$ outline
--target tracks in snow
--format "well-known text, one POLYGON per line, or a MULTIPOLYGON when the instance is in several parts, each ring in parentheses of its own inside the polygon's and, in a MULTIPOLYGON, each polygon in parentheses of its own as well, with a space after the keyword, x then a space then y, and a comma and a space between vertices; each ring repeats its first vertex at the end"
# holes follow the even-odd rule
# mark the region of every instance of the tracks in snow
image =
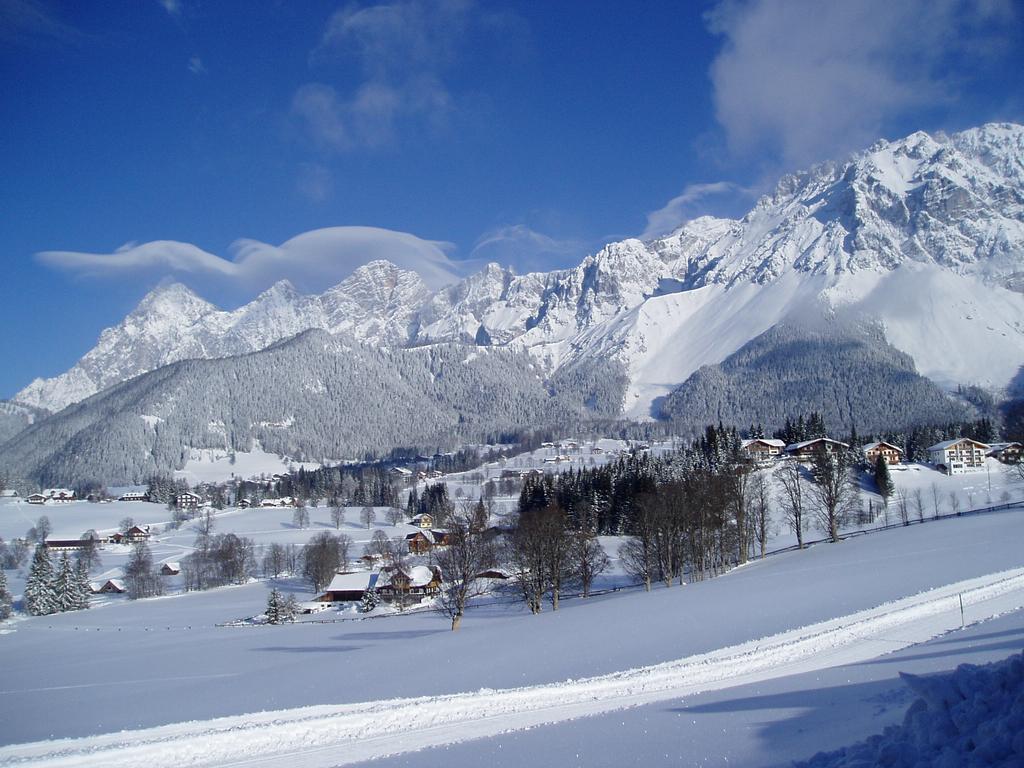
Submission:
POLYGON ((301 764, 307 768, 327 768, 606 712, 869 659, 917 643, 961 626, 961 597, 967 622, 975 622, 1024 606, 1024 568, 960 582, 843 617, 755 641, 665 663, 590 678, 518 688, 341 705, 316 706, 191 722, 84 738, 31 743, 0 748, 0 766, 51 766, 55 768, 101 768, 227 766, 271 768, 301 764))

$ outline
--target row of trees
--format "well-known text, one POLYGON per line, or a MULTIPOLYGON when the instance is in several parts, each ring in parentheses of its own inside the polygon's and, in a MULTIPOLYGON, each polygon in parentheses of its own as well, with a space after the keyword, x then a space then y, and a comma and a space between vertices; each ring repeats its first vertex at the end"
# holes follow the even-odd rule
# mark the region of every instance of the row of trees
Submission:
POLYGON ((66 552, 62 554, 58 567, 54 567, 48 548, 42 544, 38 544, 29 570, 23 595, 24 610, 31 615, 45 615, 88 608, 91 591, 87 571, 82 560, 74 567, 66 552))

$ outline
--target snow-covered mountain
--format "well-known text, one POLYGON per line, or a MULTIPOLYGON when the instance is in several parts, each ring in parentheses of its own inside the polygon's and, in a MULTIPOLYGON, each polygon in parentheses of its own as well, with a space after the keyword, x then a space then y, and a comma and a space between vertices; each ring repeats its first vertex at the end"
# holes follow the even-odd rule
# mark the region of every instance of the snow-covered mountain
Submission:
POLYGON ((151 291, 119 325, 103 331, 96 347, 65 373, 50 379, 37 379, 14 397, 15 401, 55 412, 122 381, 176 361, 193 358, 208 359, 256 351, 312 328, 345 333, 358 339, 403 346, 409 342, 411 320, 417 309, 429 298, 429 291, 416 273, 405 271, 385 261, 373 261, 361 267, 341 283, 319 296, 303 296, 287 281, 278 282, 249 303, 233 311, 222 311, 179 283, 164 284, 151 291))
POLYGON ((1004 388, 1024 361, 1024 126, 992 123, 947 137, 916 133, 895 142, 882 141, 842 162, 827 163, 784 178, 740 220, 698 218, 667 237, 645 243, 635 239, 613 242, 572 269, 518 276, 496 264, 432 295, 417 275, 382 261, 371 262, 320 296, 302 296, 286 283, 278 284, 247 305, 231 312, 216 309, 179 284, 156 289, 118 326, 104 331, 97 346, 64 375, 32 383, 15 397, 20 402, 55 411, 118 382, 176 360, 215 357, 256 350, 312 327, 350 334, 356 339, 386 346, 413 346, 446 341, 526 348, 550 373, 597 359, 619 362, 629 376, 623 412, 632 418, 656 415, 659 401, 703 365, 718 363, 782 320, 819 301, 880 322, 890 345, 911 356, 920 372, 945 386, 966 383, 1004 388))

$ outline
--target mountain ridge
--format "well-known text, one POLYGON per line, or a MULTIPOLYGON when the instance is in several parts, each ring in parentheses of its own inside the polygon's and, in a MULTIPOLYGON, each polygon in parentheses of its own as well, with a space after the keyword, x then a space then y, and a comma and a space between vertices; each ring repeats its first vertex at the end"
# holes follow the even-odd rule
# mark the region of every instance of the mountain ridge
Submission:
POLYGON ((996 122, 947 136, 917 132, 896 141, 882 140, 849 157, 785 176, 740 219, 696 218, 669 235, 647 242, 631 238, 608 244, 573 268, 519 275, 497 263, 433 293, 416 274, 384 261, 370 262, 321 295, 305 296, 281 282, 237 310, 221 311, 184 287, 158 287, 119 325, 102 332, 99 343, 66 373, 49 380, 37 379, 14 397, 18 402, 55 411, 118 382, 180 359, 217 357, 256 350, 310 328, 346 333, 361 341, 395 348, 447 342, 527 350, 548 375, 596 356, 613 358, 628 372, 623 414, 637 419, 658 416, 657 403, 703 365, 716 364, 786 316, 791 307, 823 295, 830 303, 874 315, 893 345, 913 358, 922 373, 949 387, 961 382, 1003 388, 1024 361, 1024 313, 1018 285, 1024 266, 1024 126, 996 122), (917 285, 928 289, 909 309, 900 292, 917 285), (957 323, 944 317, 942 302, 952 302, 957 323), (913 313, 934 318, 933 328, 907 317, 913 313), (954 339, 945 349, 942 336, 954 339))

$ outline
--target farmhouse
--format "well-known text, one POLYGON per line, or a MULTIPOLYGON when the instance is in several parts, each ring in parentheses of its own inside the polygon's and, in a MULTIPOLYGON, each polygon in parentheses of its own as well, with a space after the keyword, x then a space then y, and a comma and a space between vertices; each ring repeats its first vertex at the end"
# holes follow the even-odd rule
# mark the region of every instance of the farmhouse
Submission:
POLYGON ((1020 463, 1024 446, 1018 442, 1005 442, 1005 443, 990 444, 987 455, 992 457, 1005 464, 1016 464, 1020 463))
POLYGON ((928 449, 929 461, 948 475, 960 474, 984 470, 985 455, 991 446, 968 438, 957 438, 932 445, 928 449))
POLYGON ((297 506, 293 498, 289 496, 285 496, 276 499, 272 498, 262 499, 260 506, 265 508, 297 506))
POLYGON ((900 464, 902 460, 903 450, 897 446, 887 442, 880 441, 865 445, 862 449, 868 464, 874 466, 880 456, 891 466, 900 464))
POLYGON ((423 554, 428 552, 434 547, 435 543, 433 532, 429 529, 423 529, 407 535, 405 540, 410 554, 423 554))
POLYGON ((823 455, 829 455, 850 447, 846 444, 826 437, 822 437, 787 445, 784 450, 787 454, 800 461, 812 461, 817 457, 823 455))
POLYGON ((336 574, 324 593, 316 598, 316 602, 325 602, 329 603, 340 602, 361 601, 368 590, 375 588, 379 577, 379 572, 359 571, 355 572, 336 574))
POLYGON ((136 543, 141 541, 145 541, 151 537, 149 526, 142 527, 135 525, 124 533, 124 541, 131 543, 136 543))
POLYGON ((19 495, 16 489, 4 489, 0 491, 0 498, 17 498, 19 495))
POLYGON ((422 528, 431 528, 434 524, 433 517, 428 513, 422 513, 413 517, 410 522, 413 525, 422 528))
POLYGON ((92 590, 97 594, 124 594, 127 590, 123 581, 119 579, 109 579, 96 589, 92 590))
POLYGON ((396 565, 383 568, 377 582, 377 593, 383 599, 391 601, 412 598, 418 603, 426 597, 433 596, 440 592, 442 580, 440 569, 436 566, 414 566, 396 565))
POLYGON ((160 569, 160 574, 163 576, 175 576, 179 575, 181 570, 179 562, 167 562, 162 565, 160 569))
POLYGON ((76 551, 85 547, 90 540, 84 539, 60 540, 52 539, 48 539, 43 543, 47 549, 54 551, 76 551))
POLYGON ((202 498, 198 495, 190 492, 181 492, 176 495, 175 500, 176 506, 180 509, 195 509, 199 507, 202 502, 202 498))
POLYGON ((759 465, 770 464, 772 460, 781 455, 785 447, 784 441, 776 439, 756 438, 741 441, 741 453, 745 458, 759 465))
POLYGON ((118 501, 131 502, 148 502, 149 498, 147 493, 143 492, 131 491, 133 492, 127 492, 118 497, 118 501))
POLYGON ((44 489, 41 493, 33 493, 27 499, 28 503, 34 504, 57 503, 67 503, 75 500, 75 493, 73 490, 58 488, 44 489))

